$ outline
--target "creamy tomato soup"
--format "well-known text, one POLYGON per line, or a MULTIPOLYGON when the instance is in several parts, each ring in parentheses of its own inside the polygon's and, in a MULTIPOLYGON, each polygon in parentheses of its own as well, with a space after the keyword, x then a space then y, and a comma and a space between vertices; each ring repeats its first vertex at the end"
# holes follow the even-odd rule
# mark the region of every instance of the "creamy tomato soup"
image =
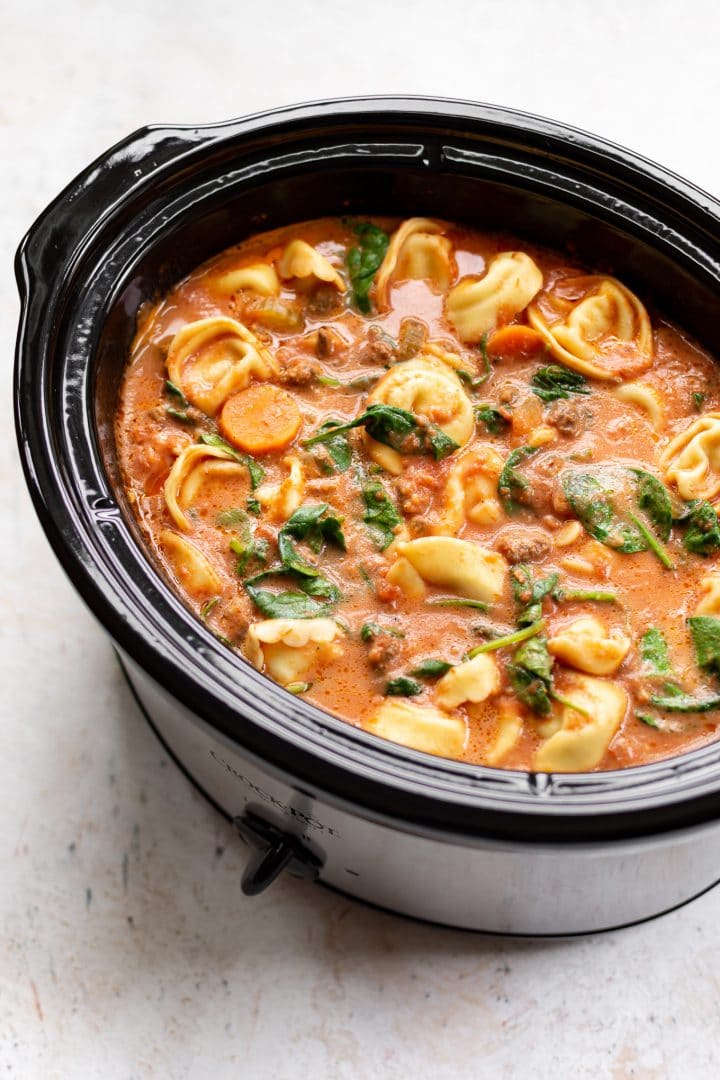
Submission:
POLYGON ((117 441, 125 488, 151 550, 188 605, 226 645, 287 689, 361 728, 410 747, 469 762, 543 771, 584 771, 637 765, 680 753, 714 738, 720 712, 720 524, 720 385, 714 360, 619 280, 513 237, 479 232, 438 219, 320 219, 252 237, 200 267, 141 317, 124 380, 117 420, 117 441))

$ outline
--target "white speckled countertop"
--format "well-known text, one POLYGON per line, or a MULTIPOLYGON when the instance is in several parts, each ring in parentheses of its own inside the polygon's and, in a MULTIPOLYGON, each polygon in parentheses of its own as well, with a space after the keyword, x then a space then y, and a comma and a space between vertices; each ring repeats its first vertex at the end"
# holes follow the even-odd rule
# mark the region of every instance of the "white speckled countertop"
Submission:
POLYGON ((720 890, 680 911, 638 928, 582 940, 537 942, 495 939, 435 929, 390 917, 293 880, 281 880, 259 900, 245 900, 238 887, 246 850, 171 764, 137 712, 106 640, 64 578, 44 541, 21 480, 11 425, 10 365, 18 309, 10 261, 21 234, 50 198, 91 158, 137 126, 154 121, 212 121, 292 101, 359 92, 428 92, 510 104, 574 123, 639 149, 716 193, 720 191, 720 148, 711 118, 720 88, 720 9, 715 2, 606 0, 601 4, 519 0, 513 5, 451 0, 392 5, 385 0, 190 3, 183 0, 9 3, 3 7, 0 41, 0 333, 4 360, 0 485, 2 666, 0 746, 0 1074, 26 1078, 121 1078, 470 1077, 707 1078, 720 1075, 720 890))

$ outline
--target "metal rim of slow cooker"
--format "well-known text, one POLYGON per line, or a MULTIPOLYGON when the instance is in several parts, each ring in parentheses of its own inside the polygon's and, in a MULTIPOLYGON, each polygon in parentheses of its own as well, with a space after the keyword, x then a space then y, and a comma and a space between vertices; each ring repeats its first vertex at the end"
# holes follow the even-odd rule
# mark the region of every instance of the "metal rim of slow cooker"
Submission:
MULTIPOLYGON (((185 209, 192 205, 198 182, 193 167, 207 173, 209 156, 227 156, 229 142, 282 133, 295 145, 321 138, 325 131, 406 126, 417 140, 431 123, 461 134, 485 132, 499 144, 522 145, 553 157, 557 185, 569 187, 562 164, 590 163, 612 181, 645 188, 632 205, 653 202, 688 235, 686 257, 696 270, 718 278, 708 239, 720 223, 720 204, 682 179, 630 152, 568 126, 499 107, 432 98, 368 97, 299 105, 217 125, 152 127, 134 133, 96 160, 61 193, 33 225, 17 252, 16 269, 22 302, 15 371, 16 425, 28 487, 48 538, 74 585, 117 643, 175 697, 267 765, 351 807, 420 828, 521 839, 581 840, 634 836, 697 824, 714 819, 720 782, 720 742, 660 763, 599 774, 550 776, 500 770, 439 759, 386 743, 288 694, 225 649, 182 604, 156 572, 122 514, 103 463, 92 413, 94 380, 90 361, 122 260, 120 242, 94 248, 103 232, 130 218, 133 198, 146 209, 172 177, 186 177, 185 209), (74 329, 73 352, 59 332, 68 308, 70 283, 87 306, 74 329), (87 308, 101 277, 110 290, 105 298, 87 308), (62 253, 60 269, 51 256, 62 253)), ((125 247, 149 242, 167 214, 161 200, 140 228, 123 237, 125 247)), ((604 193, 587 189, 599 201, 604 193)))

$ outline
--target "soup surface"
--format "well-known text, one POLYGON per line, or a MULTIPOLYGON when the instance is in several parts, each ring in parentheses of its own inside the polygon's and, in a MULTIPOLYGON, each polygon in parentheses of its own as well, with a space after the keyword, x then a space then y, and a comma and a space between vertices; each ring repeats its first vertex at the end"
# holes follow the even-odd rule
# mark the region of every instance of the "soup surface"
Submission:
POLYGON ((679 753, 714 738, 720 710, 720 530, 715 504, 720 497, 720 382, 714 361, 675 326, 652 314, 621 281, 509 236, 481 233, 436 219, 389 220, 315 220, 253 237, 203 265, 142 316, 122 387, 116 434, 125 489, 153 552, 189 605, 226 644, 276 681, 353 724, 410 747, 471 762, 542 771, 584 771, 637 765, 679 753))

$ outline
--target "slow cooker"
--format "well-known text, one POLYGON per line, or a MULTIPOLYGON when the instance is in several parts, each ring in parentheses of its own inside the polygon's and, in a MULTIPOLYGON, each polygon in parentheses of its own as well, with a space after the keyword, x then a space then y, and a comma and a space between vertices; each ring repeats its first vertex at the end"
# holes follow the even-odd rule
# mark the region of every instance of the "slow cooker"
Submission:
POLYGON ((17 431, 27 482, 47 537, 74 585, 111 637, 146 716, 175 760, 236 827, 251 849, 241 888, 258 894, 284 870, 394 911, 453 926, 507 934, 562 935, 619 927, 669 910, 708 889, 720 876, 720 742, 658 764, 584 775, 546 775, 467 765, 408 750, 364 732, 285 692, 218 641, 173 592, 152 561, 121 491, 113 443, 113 409, 138 310, 209 256, 255 232, 308 218, 348 213, 439 216, 525 236, 618 274, 712 350, 720 351, 720 203, 682 179, 629 151, 567 126, 507 109, 450 100, 390 97, 351 99, 296 106, 216 125, 143 128, 118 144, 85 169, 38 218, 21 244, 15 261, 22 305, 17 347, 15 396, 17 431))

